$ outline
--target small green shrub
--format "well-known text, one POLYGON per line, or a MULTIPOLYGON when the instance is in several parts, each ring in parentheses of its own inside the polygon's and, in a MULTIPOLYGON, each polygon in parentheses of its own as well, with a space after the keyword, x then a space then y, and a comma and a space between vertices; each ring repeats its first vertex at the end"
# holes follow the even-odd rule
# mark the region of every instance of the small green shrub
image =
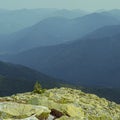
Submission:
POLYGON ((38 81, 37 81, 34 86, 34 88, 33 93, 37 93, 40 94, 45 92, 45 89, 42 89, 42 87, 38 81))

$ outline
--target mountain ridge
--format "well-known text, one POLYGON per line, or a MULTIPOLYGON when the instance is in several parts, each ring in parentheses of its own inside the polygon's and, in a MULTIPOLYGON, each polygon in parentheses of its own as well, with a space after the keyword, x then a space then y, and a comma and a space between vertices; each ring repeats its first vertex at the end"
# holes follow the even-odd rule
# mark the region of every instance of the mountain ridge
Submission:
POLYGON ((20 65, 13 64, 9 63, 3 62, 0 61, 0 94, 1 96, 14 94, 18 92, 25 92, 30 91, 32 90, 34 85, 36 81, 39 81, 42 85, 45 88, 47 88, 52 87, 50 88, 57 86, 55 87, 59 86, 58 87, 63 83, 61 79, 61 81, 52 77, 46 75, 30 68, 20 65))
POLYGON ((58 17, 60 18, 49 18, 40 22, 33 26, 22 30, 12 34, 8 36, 8 38, 2 40, 7 42, 4 43, 6 44, 2 44, 3 50, 1 51, 11 52, 17 51, 16 52, 24 51, 35 47, 44 46, 46 46, 60 44, 78 39, 97 29, 106 25, 118 24, 120 23, 119 20, 116 19, 110 16, 101 14, 102 13, 93 13, 82 17, 70 20, 69 19, 58 17), (96 22, 93 21, 97 18, 96 22))
POLYGON ((109 36, 104 38, 99 38, 99 36, 96 38, 93 37, 89 38, 84 38, 68 44, 56 45, 58 46, 41 47, 30 50, 19 54, 15 56, 13 55, 9 60, 12 62, 16 62, 24 65, 28 65, 28 66, 41 71, 50 75, 66 80, 69 82, 80 84, 82 86, 86 85, 84 84, 95 85, 106 86, 110 87, 114 85, 114 87, 119 87, 119 65, 118 67, 119 61, 119 38, 120 38, 119 34, 114 36, 110 37, 109 36), (116 81, 115 83, 113 79, 116 75, 117 76, 116 81), (117 73, 112 71, 118 71, 117 73), (108 76, 112 75, 111 76, 111 77, 108 76), (74 80, 73 82, 71 81, 74 80))

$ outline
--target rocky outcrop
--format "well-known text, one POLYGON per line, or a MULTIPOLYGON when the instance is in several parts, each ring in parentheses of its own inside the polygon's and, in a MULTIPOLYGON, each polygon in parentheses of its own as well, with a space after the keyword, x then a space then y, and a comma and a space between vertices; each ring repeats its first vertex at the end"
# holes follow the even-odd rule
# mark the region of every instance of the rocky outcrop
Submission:
POLYGON ((120 105, 117 104, 113 102, 111 102, 103 98, 99 98, 99 97, 93 94, 89 94, 82 92, 83 91, 67 88, 62 88, 58 89, 57 88, 53 89, 47 90, 45 92, 41 94, 31 93, 26 93, 14 95, 10 97, 8 97, 0 98, 1 103, 0 104, 0 118, 4 120, 8 119, 10 120, 14 119, 29 120, 55 120, 53 119, 60 120, 120 120, 120 105))

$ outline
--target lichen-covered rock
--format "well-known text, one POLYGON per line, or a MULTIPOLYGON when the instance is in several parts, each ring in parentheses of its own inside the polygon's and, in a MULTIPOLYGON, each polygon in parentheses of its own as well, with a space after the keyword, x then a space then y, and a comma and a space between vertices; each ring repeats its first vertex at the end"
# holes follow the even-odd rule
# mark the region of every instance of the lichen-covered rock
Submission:
MULTIPOLYGON (((35 119, 43 118, 43 120, 45 119, 49 120, 48 118, 50 118, 50 120, 51 120, 54 119, 49 117, 50 115, 51 117, 50 112, 55 119, 56 117, 56 120, 120 120, 120 105, 117 104, 113 102, 111 102, 103 98, 99 98, 98 96, 91 94, 87 94, 79 90, 67 88, 58 88, 60 89, 54 88, 56 89, 50 89, 41 94, 31 93, 30 92, 28 93, 13 95, 14 96, 8 97, 0 98, 1 101, 11 101, 13 104, 11 106, 6 104, 6 108, 7 106, 11 112, 5 111, 7 110, 1 112, 3 113, 0 116, 4 116, 7 118, 11 118, 11 116, 15 116, 15 115, 10 113, 15 113, 12 111, 16 111, 14 109, 16 105, 18 105, 21 103, 25 103, 20 105, 32 106, 45 106, 43 107, 47 108, 47 115, 42 113, 46 112, 39 112, 42 110, 42 107, 39 107, 39 109, 41 109, 38 113, 38 109, 34 110, 33 114, 35 114, 35 119), (52 110, 54 113, 54 114, 51 112, 52 110), (37 114, 39 113, 40 115, 37 114)), ((21 113, 23 117, 30 117, 30 114, 32 117, 32 112, 26 112, 26 114, 22 113, 21 113)), ((23 112, 19 106, 16 110, 17 111, 18 110, 23 112)), ((15 112, 16 115, 18 116, 19 116, 19 112, 15 112)), ((0 108, 1 108, 3 103, 1 105, 0 103, 0 108)), ((25 108, 30 110, 31 108, 27 107, 29 108, 25 108)))
MULTIPOLYGON (((27 117, 29 118, 21 119, 22 120, 40 120, 37 118, 33 115, 34 116, 27 117)), ((14 118, 14 120, 15 120, 15 119, 14 118)), ((17 120, 18 120, 18 119, 17 118, 17 120)))
POLYGON ((0 117, 1 119, 10 118, 14 118, 14 119, 18 118, 20 119, 29 117, 33 115, 40 116, 44 113, 48 114, 49 116, 50 110, 46 107, 42 106, 38 106, 26 104, 15 103, 9 102, 2 102, 4 103, 0 103, 0 117))
POLYGON ((68 104, 63 107, 62 108, 65 114, 71 117, 77 117, 84 118, 85 116, 84 117, 84 112, 82 108, 80 106, 78 107, 73 104, 68 104))

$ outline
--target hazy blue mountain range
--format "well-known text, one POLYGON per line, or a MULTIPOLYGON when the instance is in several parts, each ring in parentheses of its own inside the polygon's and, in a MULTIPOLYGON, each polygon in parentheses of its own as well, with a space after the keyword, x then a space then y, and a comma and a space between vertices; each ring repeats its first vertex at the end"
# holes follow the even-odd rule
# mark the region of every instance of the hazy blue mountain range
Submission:
POLYGON ((71 19, 84 16, 85 15, 89 13, 88 11, 85 11, 77 9, 70 10, 64 9, 60 10, 55 11, 53 15, 51 16, 63 17, 71 19))
POLYGON ((93 13, 82 17, 74 18, 76 19, 71 19, 60 17, 54 17, 45 19, 42 21, 34 25, 33 26, 19 31, 7 36, 4 37, 6 38, 1 39, 1 53, 10 52, 18 52, 30 49, 35 47, 53 45, 60 44, 66 42, 75 40, 80 38, 97 29, 107 25, 115 25, 120 23, 120 21, 113 17, 99 13, 93 13))
POLYGON ((106 35, 107 33, 109 34, 104 36, 106 37, 101 37, 101 34, 94 37, 95 34, 102 33, 103 31, 101 27, 101 31, 92 33, 91 37, 85 37, 81 39, 68 44, 63 44, 55 46, 41 47, 35 48, 7 58, 6 59, 12 62, 21 64, 29 66, 42 72, 64 80, 70 83, 73 83, 77 85, 88 86, 100 86, 105 87, 103 86, 109 87, 113 87, 115 88, 120 87, 120 80, 119 82, 120 74, 120 40, 120 36, 118 28, 118 26, 107 26, 102 28, 106 29, 106 35), (109 31, 108 33, 108 29, 109 27, 109 31), (112 37, 111 35, 110 33, 112 33, 112 37), (116 29, 117 31, 114 30, 116 29))
POLYGON ((103 27, 102 27, 92 32, 85 36, 83 37, 86 38, 102 38, 110 36, 108 37, 112 36, 111 37, 119 34, 120 32, 120 25, 108 25, 103 27))
MULTIPOLYGON (((107 15, 109 13, 111 15, 120 20, 120 9, 112 9, 114 10, 107 11, 107 15)), ((104 12, 105 12, 105 11, 104 10, 104 12)))
POLYGON ((60 86, 60 81, 56 79, 52 78, 54 77, 50 77, 46 75, 44 75, 44 74, 29 68, 21 65, 16 65, 8 63, 2 62, 0 60, 0 96, 8 95, 16 93, 21 92, 31 91, 32 90, 34 85, 36 81, 39 81, 44 88, 51 88, 55 87, 60 86))
POLYGON ((20 92, 28 91, 32 89, 36 80, 40 81, 43 87, 58 87, 62 84, 65 83, 74 85, 78 88, 82 89, 85 91, 95 93, 102 97, 106 97, 110 100, 115 100, 113 101, 119 102, 120 90, 120 50, 120 18, 119 14, 120 10, 102 11, 98 11, 98 13, 91 13, 89 14, 83 11, 75 10, 72 11, 63 9, 64 10, 52 9, 40 9, 30 10, 24 9, 22 10, 11 11, 5 10, 0 10, 0 60, 24 65, 30 67, 30 68, 25 67, 20 65, 16 65, 8 63, 0 62, 0 95, 9 94, 20 92), (83 85, 83 88, 79 87, 83 85), (47 75, 41 74, 43 73, 47 75))
POLYGON ((51 9, 44 8, 40 8, 42 9, 28 9, 12 10, 8 10, 0 9, 0 34, 7 34, 18 31, 19 30, 25 28, 29 26, 31 26, 46 18, 56 16, 64 17, 69 18, 73 18, 82 16, 88 13, 83 11, 77 10, 71 10, 73 11, 62 9, 55 9, 49 8, 51 9))
POLYGON ((0 33, 3 34, 8 34, 19 30, 32 25, 38 22, 42 19, 46 18, 48 16, 49 18, 49 14, 53 13, 56 10, 54 9, 34 9, 32 10, 22 9, 20 10, 0 10, 0 27, 1 25, 0 29, 0 33))

